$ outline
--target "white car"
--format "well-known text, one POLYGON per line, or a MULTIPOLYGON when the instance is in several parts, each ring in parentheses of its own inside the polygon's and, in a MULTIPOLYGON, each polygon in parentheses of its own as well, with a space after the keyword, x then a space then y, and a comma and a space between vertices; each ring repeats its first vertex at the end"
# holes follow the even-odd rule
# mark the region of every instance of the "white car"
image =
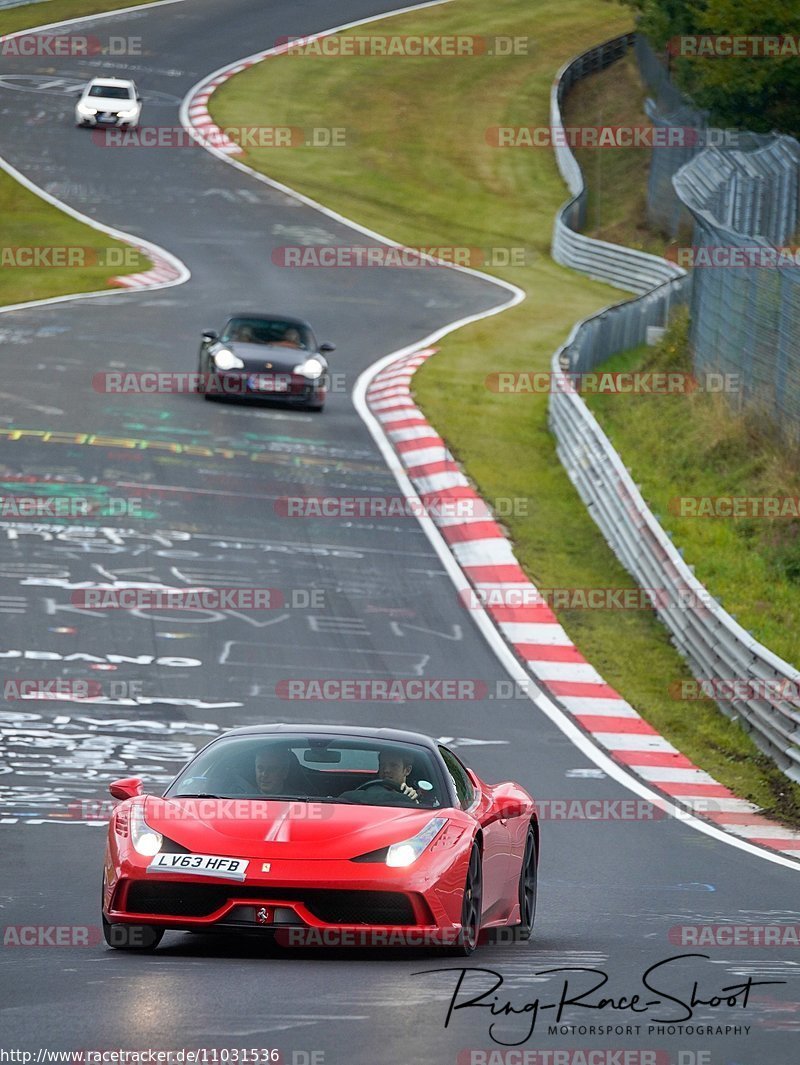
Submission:
POLYGON ((133 81, 120 79, 99 77, 92 80, 84 89, 75 109, 75 121, 78 126, 92 126, 105 125, 129 129, 136 128, 141 114, 141 98, 133 81))

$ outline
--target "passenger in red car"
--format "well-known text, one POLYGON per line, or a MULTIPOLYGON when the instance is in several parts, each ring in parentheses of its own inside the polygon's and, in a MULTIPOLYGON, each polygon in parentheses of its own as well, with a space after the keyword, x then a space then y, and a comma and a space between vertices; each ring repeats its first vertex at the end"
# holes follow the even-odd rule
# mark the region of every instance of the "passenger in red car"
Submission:
POLYGON ((285 748, 271 747, 260 750, 255 759, 255 776, 257 788, 262 794, 277 795, 285 793, 288 779, 292 770, 297 764, 292 752, 285 748))

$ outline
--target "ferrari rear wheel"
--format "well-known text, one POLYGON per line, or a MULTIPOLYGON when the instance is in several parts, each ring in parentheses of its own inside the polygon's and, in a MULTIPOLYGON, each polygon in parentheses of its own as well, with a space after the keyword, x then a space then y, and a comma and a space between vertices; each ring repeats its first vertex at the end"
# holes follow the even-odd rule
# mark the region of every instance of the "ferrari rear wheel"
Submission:
POLYGON ((519 889, 520 922, 515 930, 517 939, 524 941, 530 939, 535 919, 538 879, 536 842, 533 828, 529 826, 527 834, 524 854, 520 874, 519 889))
POLYGON ((469 864, 462 905, 461 931, 453 953, 462 956, 469 956, 474 952, 478 944, 480 933, 482 910, 482 867, 480 851, 477 844, 473 844, 470 856, 469 864))
POLYGON ((155 949, 163 938, 164 930, 154 926, 134 924, 110 923, 103 914, 102 919, 103 932, 106 943, 112 948, 131 951, 147 951, 155 949))

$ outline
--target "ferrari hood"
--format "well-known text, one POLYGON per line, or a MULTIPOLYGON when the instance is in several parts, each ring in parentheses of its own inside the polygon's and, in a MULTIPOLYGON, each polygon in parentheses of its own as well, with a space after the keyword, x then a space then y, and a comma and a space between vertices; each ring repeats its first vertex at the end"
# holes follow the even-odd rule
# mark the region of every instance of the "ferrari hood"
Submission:
POLYGON ((150 826, 189 851, 236 857, 267 857, 303 860, 346 860, 414 836, 433 816, 441 816, 440 811, 354 804, 269 800, 165 798, 147 797, 144 816, 150 826))

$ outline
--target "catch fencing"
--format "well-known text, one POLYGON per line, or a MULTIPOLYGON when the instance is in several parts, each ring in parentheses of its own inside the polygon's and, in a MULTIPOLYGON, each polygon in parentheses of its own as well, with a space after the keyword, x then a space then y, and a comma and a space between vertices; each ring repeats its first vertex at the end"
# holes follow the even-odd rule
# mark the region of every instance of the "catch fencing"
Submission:
POLYGON ((800 252, 790 244, 797 232, 800 197, 800 143, 783 135, 752 152, 708 149, 689 162, 674 178, 675 189, 696 223, 690 252, 695 260, 690 335, 695 370, 700 374, 713 371, 737 375, 739 389, 734 395, 739 408, 763 415, 778 425, 785 438, 800 441, 800 252))
MULTIPOLYGON (((556 439, 558 456, 580 495, 613 551, 642 587, 664 589, 664 603, 654 608, 697 679, 752 681, 735 689, 742 697, 717 701, 724 713, 741 721, 759 745, 791 779, 800 781, 800 704, 781 693, 800 690, 800 672, 759 643, 706 592, 647 506, 618 454, 576 390, 556 390, 550 394, 549 423, 556 439), (674 603, 689 603, 692 607, 676 611, 674 603)), ((552 372, 588 372, 616 352, 645 342, 649 325, 665 325, 672 306, 688 301, 692 280, 671 262, 567 232, 582 222, 586 193, 582 173, 570 149, 564 144, 557 149, 558 165, 572 196, 557 215, 553 244, 554 258, 591 276, 619 285, 624 279, 640 297, 610 307, 576 324, 567 341, 552 358, 552 372)), ((551 126, 561 126, 561 105, 570 87, 582 76, 607 66, 632 46, 632 35, 624 35, 576 57, 560 71, 551 93, 551 126)))

